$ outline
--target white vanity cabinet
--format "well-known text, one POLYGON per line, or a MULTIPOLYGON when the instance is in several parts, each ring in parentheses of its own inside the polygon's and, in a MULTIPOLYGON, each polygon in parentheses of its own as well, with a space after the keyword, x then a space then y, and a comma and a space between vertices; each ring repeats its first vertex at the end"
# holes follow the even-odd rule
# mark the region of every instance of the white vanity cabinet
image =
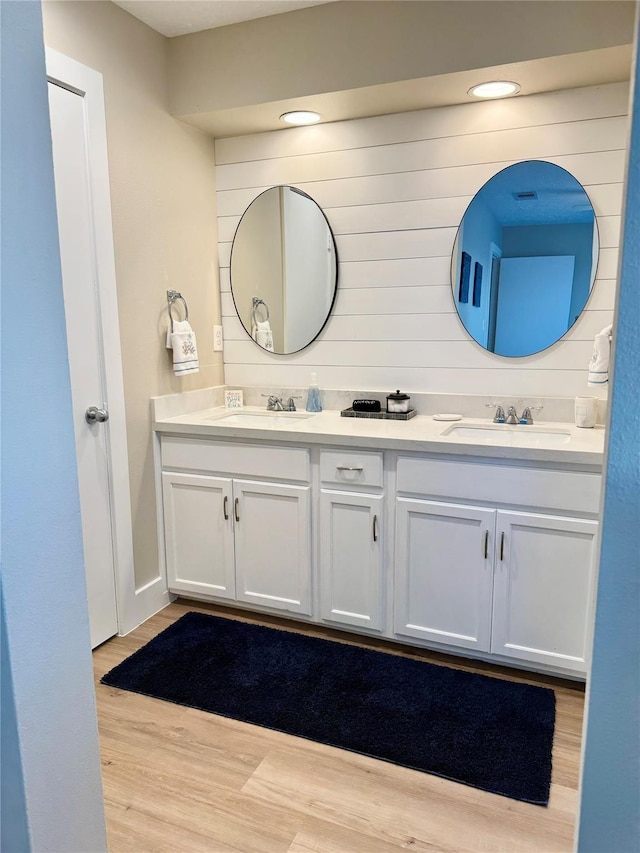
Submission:
POLYGON ((319 535, 320 563, 319 569, 320 617, 327 622, 379 632, 383 627, 383 574, 384 498, 381 492, 383 485, 383 453, 326 450, 320 453, 320 512, 319 535))
POLYGON ((161 446, 165 546, 168 586, 171 592, 226 599, 302 615, 311 615, 310 476, 308 449, 252 445, 239 445, 170 436, 163 436, 161 446), (266 481, 267 477, 299 481, 286 483, 266 481), (250 472, 257 476, 250 479, 239 476, 250 472))
POLYGON ((598 521, 537 514, 499 511, 497 516, 491 652, 495 654, 536 663, 545 663, 570 669, 583 674, 586 670, 587 619, 593 580, 594 549, 598 526, 598 521))
POLYGON ((235 535, 236 599, 241 602, 307 615, 311 614, 310 506, 309 495, 310 487, 234 480, 234 503, 233 522, 235 535))
POLYGON ((233 526, 229 514, 233 499, 231 479, 218 477, 163 471, 162 478, 167 584, 170 590, 186 594, 211 595, 222 598, 235 599, 236 588, 233 526))
POLYGON ((396 504, 395 612, 394 629, 398 635, 484 652, 490 652, 491 634, 491 610, 493 583, 493 568, 488 538, 495 525, 495 511, 483 508, 398 497, 396 504))
POLYGON ((241 438, 161 431, 159 442, 165 564, 169 591, 189 597, 224 602, 451 653, 579 678, 586 674, 589 625, 594 600, 595 550, 601 478, 598 463, 568 464, 559 459, 514 457, 470 455, 470 448, 444 453, 380 446, 369 439, 366 448, 354 443, 332 444, 324 434, 287 442, 284 434, 252 440, 250 429, 241 438))
POLYGON ((495 464, 399 457, 397 479, 394 631, 397 635, 443 645, 470 649, 533 664, 542 664, 579 675, 586 673, 587 631, 593 585, 600 477, 597 473, 544 470, 495 464), (553 507, 554 513, 505 510, 495 504, 512 504, 553 507), (568 512, 592 515, 592 519, 568 516, 568 512), (477 506, 462 502, 462 498, 481 501, 477 506), (448 501, 434 499, 439 495, 450 497, 448 501))

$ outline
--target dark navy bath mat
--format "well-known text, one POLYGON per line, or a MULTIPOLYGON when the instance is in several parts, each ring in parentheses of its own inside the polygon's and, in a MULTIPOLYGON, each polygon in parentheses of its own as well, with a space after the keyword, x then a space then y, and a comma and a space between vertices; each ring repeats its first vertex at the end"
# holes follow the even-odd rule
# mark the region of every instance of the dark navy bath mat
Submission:
POLYGON ((551 758, 555 713, 555 695, 551 689, 512 682, 349 645, 190 611, 102 678, 101 683, 281 731, 416 769, 519 800, 542 805, 548 802, 551 774, 551 758))

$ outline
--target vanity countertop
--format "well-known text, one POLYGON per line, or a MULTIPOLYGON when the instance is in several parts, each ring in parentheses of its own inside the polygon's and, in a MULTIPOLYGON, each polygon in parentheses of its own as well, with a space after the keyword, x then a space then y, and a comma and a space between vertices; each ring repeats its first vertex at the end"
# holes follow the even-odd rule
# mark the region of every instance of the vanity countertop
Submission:
POLYGON ((339 411, 328 410, 309 416, 305 413, 266 413, 264 409, 244 408, 239 411, 218 407, 153 421, 155 432, 199 437, 268 440, 295 444, 352 445, 362 448, 493 458, 586 466, 602 466, 605 428, 582 429, 568 423, 540 422, 533 425, 495 425, 489 420, 466 418, 451 422, 435 420, 432 416, 418 415, 406 421, 365 418, 342 417, 339 411))

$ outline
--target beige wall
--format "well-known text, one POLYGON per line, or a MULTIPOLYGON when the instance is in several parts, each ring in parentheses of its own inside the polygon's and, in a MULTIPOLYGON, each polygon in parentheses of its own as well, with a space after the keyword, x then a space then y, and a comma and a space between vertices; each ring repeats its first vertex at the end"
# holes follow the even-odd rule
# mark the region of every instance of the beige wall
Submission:
POLYGON ((104 78, 113 225, 127 422, 134 543, 135 577, 137 588, 158 576, 154 482, 149 406, 150 396, 215 385, 223 382, 222 354, 212 352, 212 324, 220 322, 220 302, 217 267, 217 237, 213 141, 199 130, 186 126, 169 115, 167 96, 167 40, 110 2, 75 2, 52 0, 43 4, 46 45, 102 73, 104 78), (166 289, 179 289, 188 301, 191 321, 198 338, 200 373, 179 379, 172 375, 170 351, 164 348, 162 338, 166 328, 166 289))
POLYGON ((172 114, 185 116, 318 94, 336 92, 517 62, 632 43, 635 3, 616 0, 541 0, 513 2, 469 0, 421 2, 410 0, 357 0, 328 4, 173 38, 169 46, 172 71, 170 86, 172 114))

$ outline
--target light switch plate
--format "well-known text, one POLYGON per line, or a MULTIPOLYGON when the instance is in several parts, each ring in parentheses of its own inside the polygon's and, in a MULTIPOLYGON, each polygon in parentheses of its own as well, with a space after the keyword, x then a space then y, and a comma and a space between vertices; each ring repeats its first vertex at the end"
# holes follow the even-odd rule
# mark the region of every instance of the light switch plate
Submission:
POLYGON ((223 351, 223 327, 220 325, 213 325, 213 351, 223 351))

